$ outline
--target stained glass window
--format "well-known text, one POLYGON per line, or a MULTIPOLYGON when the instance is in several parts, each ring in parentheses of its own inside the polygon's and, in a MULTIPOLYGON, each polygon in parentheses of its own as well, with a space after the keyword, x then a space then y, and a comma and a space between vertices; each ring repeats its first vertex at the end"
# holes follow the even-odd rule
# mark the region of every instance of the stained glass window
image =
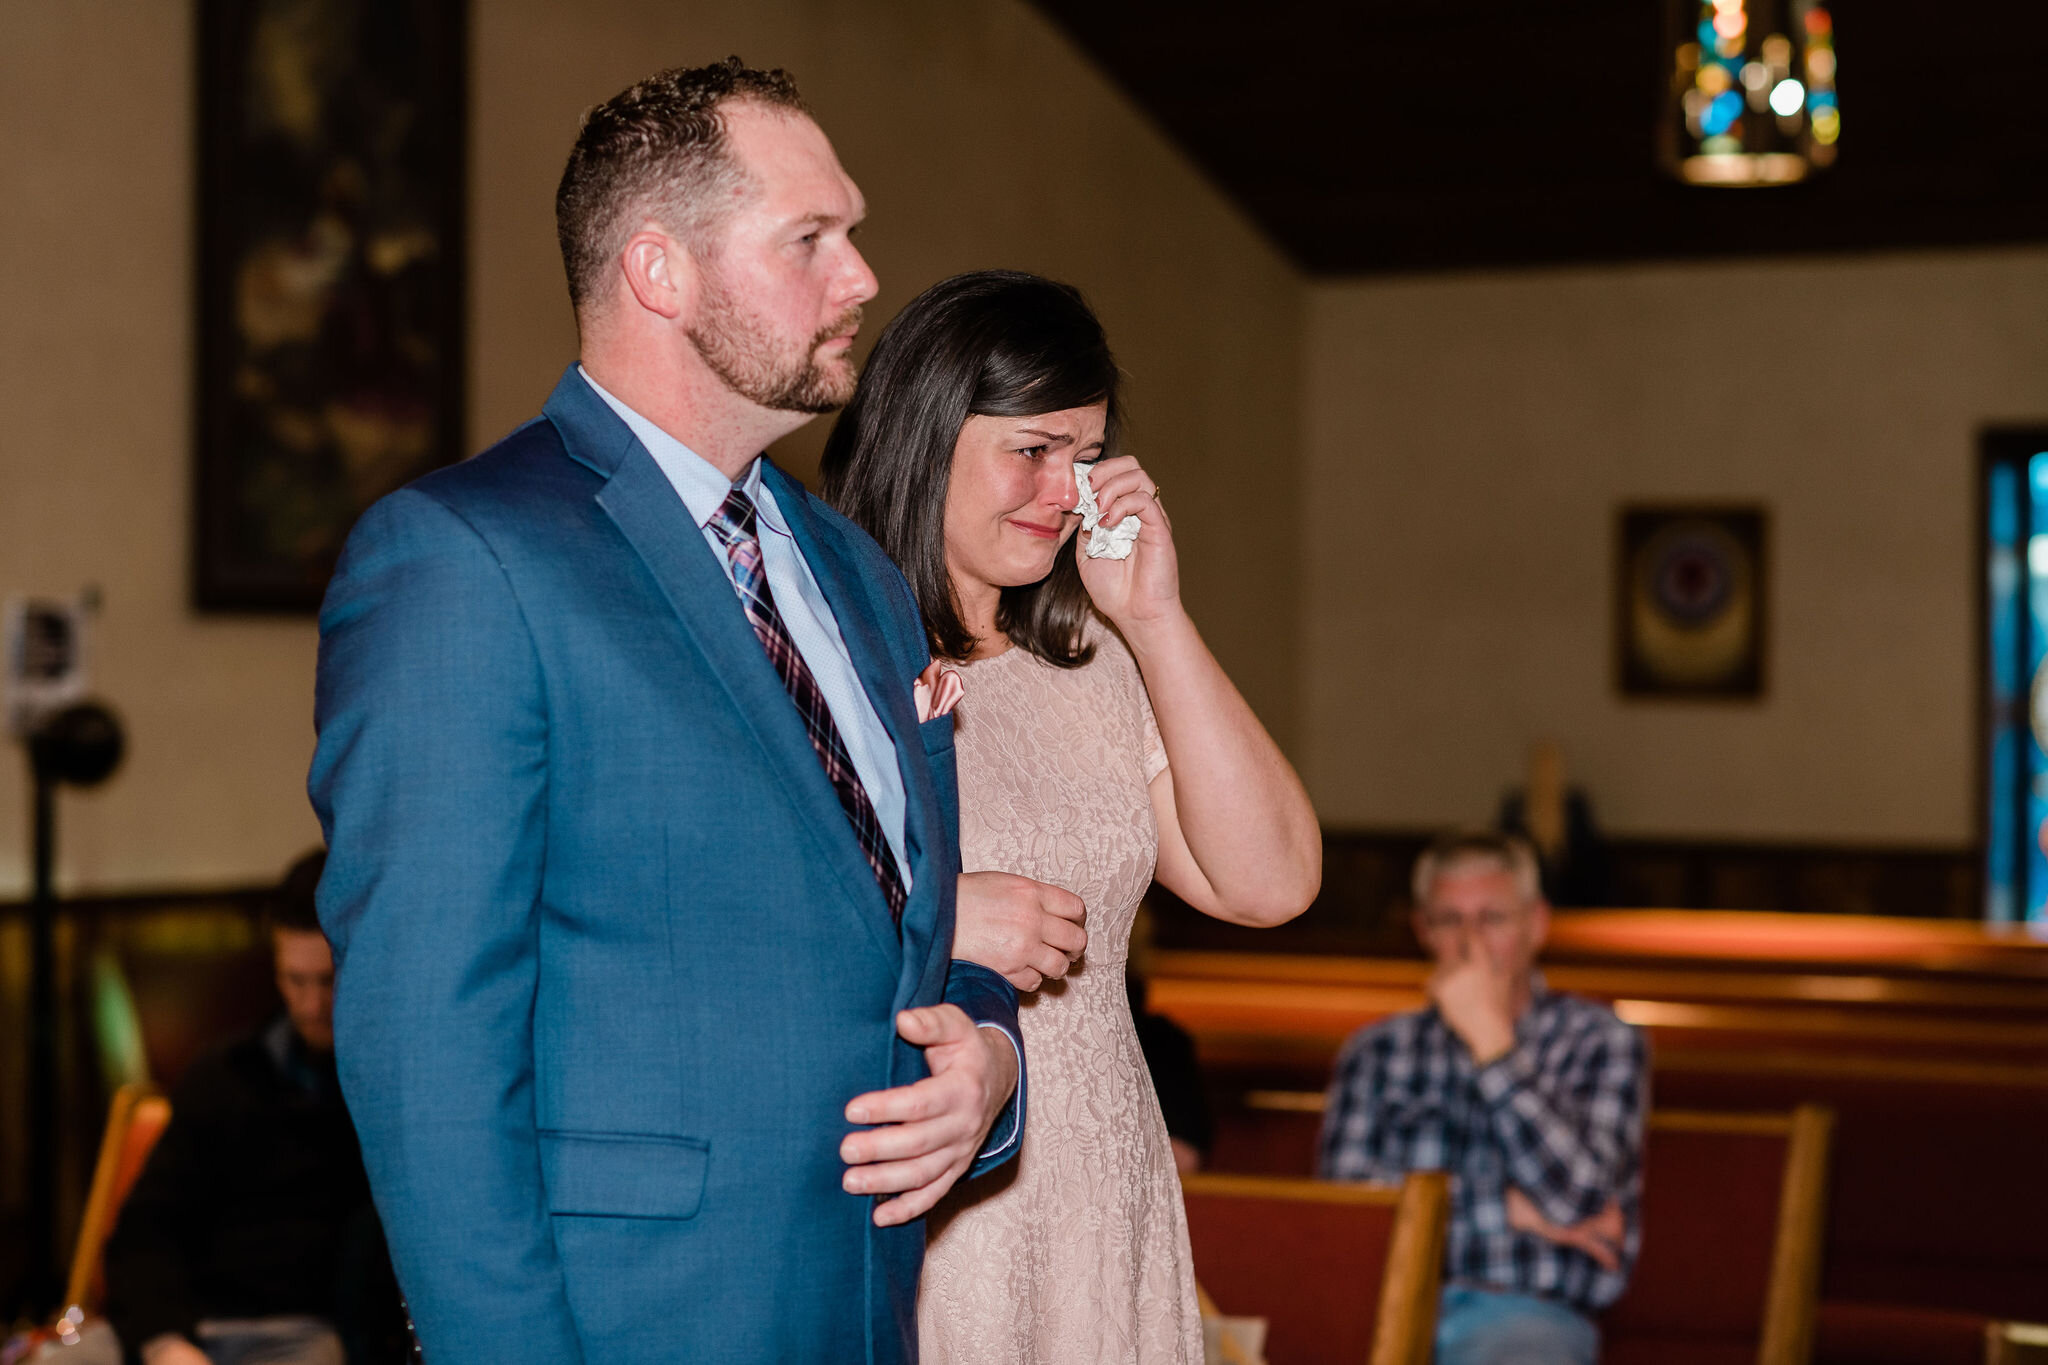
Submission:
POLYGON ((2048 498, 2048 433, 1993 432, 1985 436, 1984 485, 1983 642, 1985 741, 1985 915, 1991 922, 2048 924, 2048 667, 2048 498))

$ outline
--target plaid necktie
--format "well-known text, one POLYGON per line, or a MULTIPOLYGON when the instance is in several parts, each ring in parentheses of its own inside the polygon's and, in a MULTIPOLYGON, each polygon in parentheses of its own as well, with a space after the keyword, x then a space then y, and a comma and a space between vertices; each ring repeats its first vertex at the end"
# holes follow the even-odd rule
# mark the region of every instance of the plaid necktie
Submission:
POLYGON ((896 862, 818 684, 803 659, 774 602, 756 529, 757 509, 744 490, 736 485, 708 523, 725 547, 735 585, 750 624, 798 710, 812 744, 888 904, 893 922, 899 924, 907 897, 896 862))

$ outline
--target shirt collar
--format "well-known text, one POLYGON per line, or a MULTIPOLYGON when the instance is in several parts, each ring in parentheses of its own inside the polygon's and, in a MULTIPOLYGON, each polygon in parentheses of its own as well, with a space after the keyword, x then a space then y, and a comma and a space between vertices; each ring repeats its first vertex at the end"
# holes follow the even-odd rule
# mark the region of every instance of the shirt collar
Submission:
POLYGON ((324 1095, 332 1092, 334 1072, 331 1052, 316 1054, 306 1044, 287 1015, 279 1015, 264 1032, 261 1042, 278 1075, 298 1090, 310 1095, 324 1095))
POLYGON ((732 481, 700 455, 605 389, 579 365, 576 369, 584 381, 621 418, 661 468, 700 530, 707 526, 735 485, 743 489, 757 507, 759 524, 787 538, 790 533, 771 494, 764 496, 760 457, 750 462, 740 480, 732 481))

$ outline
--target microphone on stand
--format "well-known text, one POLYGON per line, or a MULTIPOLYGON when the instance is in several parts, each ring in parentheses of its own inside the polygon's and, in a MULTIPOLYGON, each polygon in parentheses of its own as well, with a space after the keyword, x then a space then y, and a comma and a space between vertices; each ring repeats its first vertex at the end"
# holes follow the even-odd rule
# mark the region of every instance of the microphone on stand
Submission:
POLYGON ((58 1029, 54 932, 56 912, 54 877, 56 794, 60 786, 92 787, 109 778, 126 752, 120 720, 104 705, 89 701, 69 705, 44 717, 25 735, 33 780, 33 891, 30 907, 31 947, 31 1012, 29 1078, 29 1159, 28 1264, 23 1296, 37 1317, 52 1311, 63 1288, 56 1237, 58 1029))

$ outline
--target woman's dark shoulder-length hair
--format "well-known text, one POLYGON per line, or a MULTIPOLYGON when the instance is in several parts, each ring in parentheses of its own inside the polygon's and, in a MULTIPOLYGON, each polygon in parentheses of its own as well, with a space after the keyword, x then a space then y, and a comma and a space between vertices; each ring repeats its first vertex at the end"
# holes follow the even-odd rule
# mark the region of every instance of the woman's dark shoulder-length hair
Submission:
MULTIPOLYGON (((955 446, 969 416, 1031 416, 1104 402, 1107 406, 1103 457, 1118 454, 1121 426, 1119 374, 1102 327, 1077 289, 1029 273, 990 270, 958 275, 931 287, 905 307, 882 331, 855 396, 827 439, 822 465, 825 498, 872 535, 903 571, 914 591, 935 655, 960 661, 971 654, 976 640, 962 621, 945 565, 944 517, 955 446)), ((1070 547, 1063 546, 1049 575, 1033 585, 1002 589, 996 624, 1013 643, 1060 667, 1080 667, 1094 655, 1083 634, 1093 611, 1070 547)))

